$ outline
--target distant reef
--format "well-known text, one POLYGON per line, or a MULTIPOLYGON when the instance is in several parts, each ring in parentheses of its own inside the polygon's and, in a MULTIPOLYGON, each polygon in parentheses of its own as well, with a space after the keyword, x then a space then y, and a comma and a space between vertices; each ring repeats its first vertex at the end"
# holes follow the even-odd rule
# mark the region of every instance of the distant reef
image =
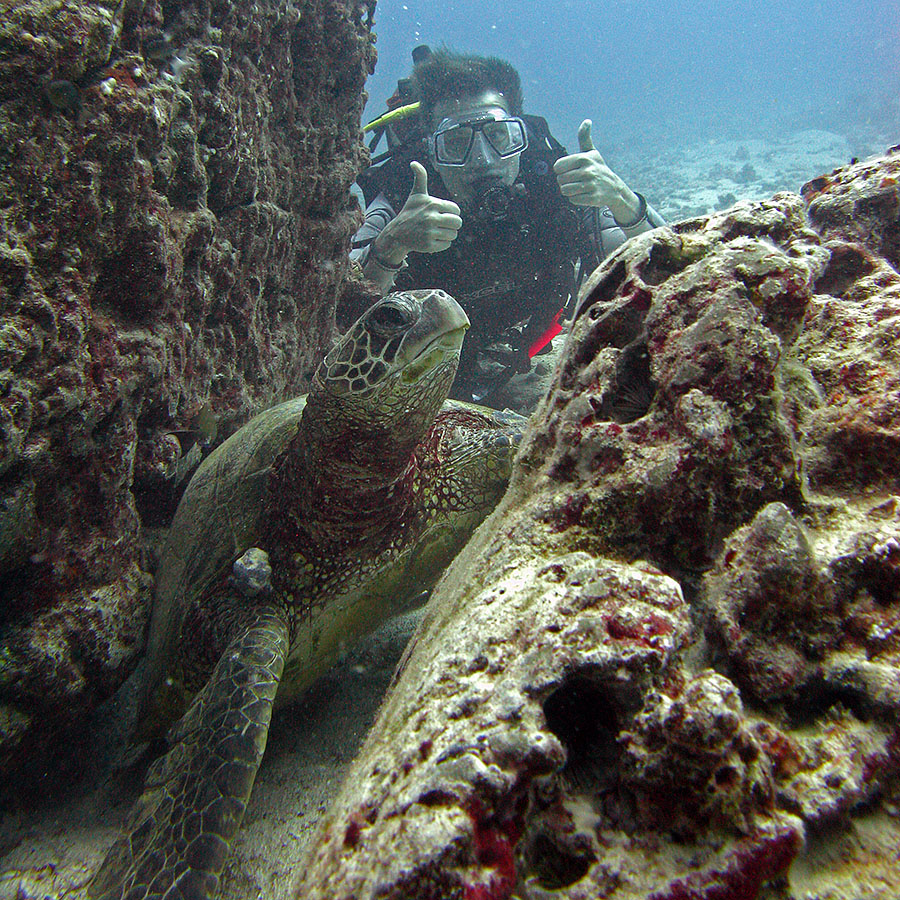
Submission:
POLYGON ((168 521, 186 475, 208 446, 275 401, 301 393, 333 334, 336 304, 348 285, 348 243, 359 217, 348 190, 366 159, 358 134, 366 78, 374 66, 373 1, 107 0, 28 0, 3 4, 0 19, 0 631, 0 769, 5 781, 17 769, 44 780, 54 747, 123 681, 141 648, 152 594, 152 555, 143 534, 168 521))
POLYGON ((584 290, 549 391, 530 421, 508 494, 445 574, 399 667, 395 684, 296 874, 295 900, 353 900, 437 898, 556 900, 779 900, 896 898, 900 834, 900 155, 896 151, 813 179, 802 189, 654 230, 627 242, 595 272, 584 290))

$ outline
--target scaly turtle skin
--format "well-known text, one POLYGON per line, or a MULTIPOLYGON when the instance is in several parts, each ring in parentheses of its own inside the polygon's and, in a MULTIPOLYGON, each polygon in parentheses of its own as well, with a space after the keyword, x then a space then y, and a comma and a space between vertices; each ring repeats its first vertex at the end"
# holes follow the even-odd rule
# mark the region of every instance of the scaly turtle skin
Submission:
POLYGON ((503 493, 523 421, 519 416, 447 400, 468 318, 449 294, 435 290, 390 294, 366 312, 322 361, 307 397, 283 403, 254 418, 212 453, 193 476, 176 513, 162 561, 148 650, 145 713, 171 720, 190 706, 168 736, 172 748, 149 768, 143 793, 89 888, 96 900, 208 900, 215 895, 231 841, 239 827, 265 746, 273 705, 297 695, 333 663, 341 647, 429 587, 503 493), (238 585, 239 566, 231 567, 248 548, 263 548, 271 562, 271 585, 238 585))

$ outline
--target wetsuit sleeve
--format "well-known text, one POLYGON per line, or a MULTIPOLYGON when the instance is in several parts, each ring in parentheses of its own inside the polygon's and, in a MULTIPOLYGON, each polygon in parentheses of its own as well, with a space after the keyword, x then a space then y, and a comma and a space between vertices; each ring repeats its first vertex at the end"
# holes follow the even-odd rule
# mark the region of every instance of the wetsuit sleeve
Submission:
POLYGON ((383 295, 390 291, 398 274, 408 264, 404 261, 401 265, 394 267, 380 260, 373 251, 374 241, 384 228, 397 214, 383 193, 379 193, 366 209, 364 221, 352 240, 350 258, 359 264, 365 276, 383 295))
POLYGON ((664 218, 646 202, 642 195, 637 194, 641 201, 641 208, 635 221, 623 224, 618 223, 609 208, 586 210, 587 220, 586 224, 599 262, 620 246, 629 238, 666 224, 664 218))
POLYGON ((392 220, 397 214, 383 193, 379 193, 373 200, 366 209, 364 221, 352 239, 350 257, 364 267, 369 257, 371 244, 388 222, 392 220))

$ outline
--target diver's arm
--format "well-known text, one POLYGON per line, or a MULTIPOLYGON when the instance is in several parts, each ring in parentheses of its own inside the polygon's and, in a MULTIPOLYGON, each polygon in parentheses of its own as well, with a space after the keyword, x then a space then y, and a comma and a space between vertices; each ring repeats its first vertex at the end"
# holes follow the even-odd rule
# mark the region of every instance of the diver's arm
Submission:
POLYGON ((611 206, 609 208, 612 213, 616 226, 626 233, 629 237, 666 224, 661 215, 649 206, 644 196, 638 193, 633 192, 637 202, 637 208, 631 211, 630 215, 624 216, 611 206))
POLYGON ((381 236, 383 231, 396 216, 395 211, 383 193, 379 193, 366 210, 364 223, 354 236, 350 257, 361 266, 364 277, 375 285, 382 295, 389 292, 404 264, 403 260, 396 263, 379 251, 378 244, 382 241, 381 236))
POLYGON ((665 223, 661 216, 648 206, 644 197, 631 189, 616 173, 611 170, 593 144, 591 136, 591 120, 583 120, 578 132, 579 152, 559 158, 553 166, 561 193, 574 205, 590 209, 591 226, 601 259, 628 238, 665 223))
POLYGON ((389 267, 380 262, 370 253, 369 258, 362 266, 364 277, 376 287, 382 296, 390 292, 400 271, 405 266, 389 267))
POLYGON ((413 185, 405 204, 396 215, 386 199, 380 194, 366 210, 366 221, 354 240, 354 247, 365 248, 365 257, 360 253, 356 260, 362 265, 364 275, 385 293, 390 289, 397 275, 406 266, 405 259, 410 252, 433 253, 447 249, 456 237, 462 222, 458 205, 452 201, 429 195, 426 169, 418 162, 414 161, 410 164, 413 176, 413 185))
POLYGON ((643 196, 639 194, 640 208, 637 215, 632 219, 620 225, 610 208, 597 209, 593 208, 584 211, 584 222, 596 251, 598 263, 620 246, 629 238, 666 224, 664 218, 648 204, 643 196))
POLYGON ((373 283, 382 295, 389 293, 393 286, 400 271, 407 266, 405 261, 397 265, 390 264, 380 256, 371 244, 367 249, 365 261, 361 261, 363 274, 366 279, 373 283))

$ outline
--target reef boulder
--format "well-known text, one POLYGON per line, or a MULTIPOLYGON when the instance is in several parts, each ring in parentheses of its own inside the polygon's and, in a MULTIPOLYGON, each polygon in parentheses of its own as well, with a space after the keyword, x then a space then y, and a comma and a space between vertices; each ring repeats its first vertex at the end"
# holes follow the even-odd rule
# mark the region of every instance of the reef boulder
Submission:
POLYGON ((528 898, 667 900, 895 896, 899 845, 900 693, 900 278, 887 254, 897 215, 897 154, 834 173, 811 209, 798 194, 784 193, 633 238, 596 271, 585 288, 548 395, 531 420, 508 494, 437 587, 374 728, 297 874, 297 898, 528 898), (845 211, 877 189, 883 199, 867 231, 854 215, 831 215, 826 230, 816 212, 832 201, 845 211))

